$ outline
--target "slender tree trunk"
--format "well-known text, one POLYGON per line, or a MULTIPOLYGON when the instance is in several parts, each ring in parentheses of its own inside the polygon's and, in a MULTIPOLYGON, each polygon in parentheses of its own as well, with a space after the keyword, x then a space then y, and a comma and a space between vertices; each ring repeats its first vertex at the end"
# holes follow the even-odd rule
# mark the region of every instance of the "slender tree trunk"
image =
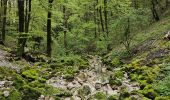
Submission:
MULTIPOLYGON (((98 35, 100 38, 100 31, 101 33, 100 26, 100 22, 99 15, 100 17, 99 12, 99 8, 97 7, 96 12, 97 17, 96 15, 98 29, 98 35)), ((96 0, 96 7, 97 5, 98 7, 99 2, 100 1, 96 0)))
MULTIPOLYGON (((0 30, 2 27, 1 26, 3 25, 2 22, 2 18, 3 14, 2 10, 1 10, 0 15, 0 30)), ((0 31, 0 44, 3 44, 2 35, 2 31, 0 31)), ((3 9, 3 4, 2 0, 0 2, 0 9, 2 9, 3 9)))
POLYGON ((107 0, 104 0, 104 10, 105 22, 105 30, 106 28, 107 38, 109 36, 108 25, 108 18, 107 5, 107 0))
POLYGON ((161 20, 160 19, 158 13, 156 9, 156 4, 154 4, 158 2, 154 0, 151 0, 152 7, 151 8, 153 16, 153 18, 157 21, 161 20))
POLYGON ((132 8, 133 6, 136 10, 138 8, 137 1, 138 0, 132 0, 132 8))
POLYGON ((166 10, 169 6, 169 0, 166 0, 166 10))
POLYGON ((24 0, 18 0, 18 6, 19 20, 19 33, 18 46, 18 50, 17 54, 18 52, 18 57, 22 57, 24 53, 25 43, 26 42, 24 42, 26 38, 25 37, 23 34, 24 32, 24 21, 25 23, 24 14, 24 0))
POLYGON ((105 33, 103 20, 102 11, 102 7, 100 5, 99 11, 100 17, 100 21, 103 33, 104 31, 105 33))
POLYGON ((48 8, 48 14, 47 18, 48 16, 47 21, 47 56, 50 57, 51 57, 52 46, 51 45, 52 40, 51 35, 52 34, 51 29, 51 23, 52 11, 51 13, 52 8, 52 4, 53 0, 48 0, 48 5, 49 3, 48 8))
POLYGON ((2 41, 5 42, 5 38, 6 28, 6 20, 7 16, 6 18, 7 14, 7 0, 3 0, 3 7, 4 5, 3 9, 4 7, 3 11, 4 9, 3 14, 3 21, 2 24, 3 22, 2 31, 2 41))
MULTIPOLYGON (((64 29, 64 46, 66 50, 67 48, 67 17, 66 6, 64 4, 63 8, 63 12, 64 16, 63 15, 64 19, 64 23, 63 21, 64 29)), ((66 0, 65 0, 65 4, 66 2, 66 0)))
POLYGON ((96 6, 94 2, 94 20, 95 28, 95 32, 94 37, 97 38, 97 30, 96 25, 97 21, 96 14, 96 9, 95 8, 96 6))

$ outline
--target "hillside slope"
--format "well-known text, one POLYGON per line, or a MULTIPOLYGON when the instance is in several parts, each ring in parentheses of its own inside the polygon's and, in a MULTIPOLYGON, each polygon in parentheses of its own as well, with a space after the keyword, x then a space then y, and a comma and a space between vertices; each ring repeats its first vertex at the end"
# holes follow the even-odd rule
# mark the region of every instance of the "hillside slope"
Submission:
POLYGON ((89 100, 154 100, 169 100, 170 98, 170 57, 170 41, 167 39, 163 39, 166 31, 170 30, 170 18, 168 17, 155 23, 148 28, 144 31, 139 33, 135 36, 132 51, 133 55, 129 56, 122 48, 118 47, 114 49, 111 53, 102 58, 96 55, 91 56, 89 55, 85 57, 84 55, 80 56, 69 56, 58 59, 52 59, 50 60, 42 55, 38 55, 45 60, 34 62, 36 63, 28 62, 23 59, 17 61, 12 58, 13 63, 7 60, 12 57, 7 56, 5 51, 11 51, 7 49, 0 50, 0 97, 1 100, 42 100, 82 100, 80 99, 89 100), (19 72, 11 67, 5 67, 9 65, 16 65, 20 70, 19 72), (7 63, 6 66, 2 61, 7 63))

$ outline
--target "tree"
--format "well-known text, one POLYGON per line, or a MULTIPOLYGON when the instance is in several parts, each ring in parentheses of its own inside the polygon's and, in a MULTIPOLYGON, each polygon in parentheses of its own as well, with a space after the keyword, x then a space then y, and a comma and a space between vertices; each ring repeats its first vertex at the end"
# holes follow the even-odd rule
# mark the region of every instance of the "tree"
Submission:
POLYGON ((9 0, 3 0, 3 7, 4 5, 3 9, 4 7, 3 14, 3 20, 2 24, 3 22, 2 29, 2 40, 4 43, 5 39, 6 27, 6 20, 7 16, 6 18, 7 14, 7 1, 9 0))
POLYGON ((25 20, 24 17, 25 19, 24 12, 24 1, 26 0, 18 0, 18 6, 19 20, 19 30, 18 45, 18 50, 17 51, 18 55, 17 53, 18 57, 22 57, 24 53, 25 50, 24 50, 26 43, 26 34, 24 34, 24 24, 25 20))
MULTIPOLYGON (((68 20, 67 16, 68 18, 66 8, 65 4, 63 6, 63 16, 64 14, 63 18, 64 22, 63 21, 64 31, 64 46, 66 50, 67 48, 67 27, 68 25, 67 20, 68 20)), ((65 0, 64 0, 64 3, 68 2, 65 0)))
POLYGON ((51 20, 52 14, 51 9, 52 11, 52 6, 53 0, 48 0, 48 9, 47 22, 47 56, 50 57, 51 57, 51 53, 52 49, 51 44, 52 40, 51 33, 52 35, 51 28, 51 20))
POLYGON ((26 0, 26 4, 25 17, 25 33, 28 33, 29 31, 29 27, 31 16, 31 6, 32 8, 31 4, 32 0, 26 0))
POLYGON ((153 18, 157 21, 161 20, 160 19, 160 18, 156 9, 156 4, 158 3, 157 0, 151 0, 151 5, 152 7, 151 8, 153 16, 153 18))
POLYGON ((109 36, 108 25, 108 17, 107 4, 108 1, 106 0, 104 0, 104 11, 105 23, 105 27, 107 35, 107 38, 109 36))

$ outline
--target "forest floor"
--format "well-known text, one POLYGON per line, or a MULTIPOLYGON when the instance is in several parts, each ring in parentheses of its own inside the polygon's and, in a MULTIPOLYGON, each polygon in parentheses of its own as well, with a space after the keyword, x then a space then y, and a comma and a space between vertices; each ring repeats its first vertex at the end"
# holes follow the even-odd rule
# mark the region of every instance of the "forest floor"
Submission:
POLYGON ((8 61, 7 58, 8 53, 5 51, 0 49, 0 66, 2 66, 10 68, 16 70, 18 73, 20 71, 19 67, 16 65, 8 61))
MULTIPOLYGON (((130 92, 135 90, 139 90, 139 84, 136 82, 130 82, 130 80, 128 77, 127 73, 124 73, 122 78, 118 79, 114 79, 118 81, 119 86, 115 85, 111 85, 109 81, 110 80, 110 76, 120 69, 118 68, 113 69, 113 71, 108 71, 106 65, 102 63, 102 58, 96 55, 95 56, 91 56, 89 60, 89 65, 90 67, 88 69, 80 70, 78 74, 77 72, 73 80, 68 81, 62 77, 64 77, 64 75, 59 76, 57 77, 53 77, 50 79, 46 81, 46 84, 53 86, 55 88, 59 88, 68 91, 68 90, 73 94, 72 97, 67 97, 62 99, 65 100, 70 100, 72 99, 77 100, 81 100, 82 98, 86 100, 89 99, 97 93, 104 93, 108 96, 115 95, 120 95, 122 88, 127 88, 129 93, 130 92)), ((7 57, 8 53, 5 51, 0 49, 0 66, 6 67, 16 71, 19 73, 20 69, 18 68, 20 67, 15 64, 7 60, 8 56, 7 57)), ((39 98, 39 100, 45 100, 45 97, 41 95, 39 98)), ((7 81, 7 80, 0 81, 0 84, 6 83, 7 81)), ((6 91, 6 95, 9 95, 8 92, 9 91, 6 91)), ((12 81, 8 81, 8 82, 12 83, 12 81)))
POLYGON ((71 97, 66 98, 63 100, 69 100, 72 98, 75 100, 82 100, 82 98, 86 100, 89 99, 97 93, 104 93, 108 96, 115 95, 120 95, 122 87, 123 88, 127 88, 129 93, 130 92, 135 90, 139 90, 139 84, 135 82, 130 82, 130 80, 128 77, 127 73, 125 73, 121 79, 116 79, 119 81, 121 81, 119 86, 113 85, 110 84, 109 79, 112 74, 117 71, 120 70, 119 68, 115 69, 112 71, 108 71, 106 65, 103 64, 101 59, 102 58, 96 55, 95 56, 91 56, 91 59, 89 59, 89 63, 90 65, 89 69, 81 70, 80 73, 77 73, 74 78, 71 82, 67 82, 64 78, 63 80, 63 76, 54 77, 49 80, 48 81, 47 83, 57 88, 61 88, 66 90, 70 90, 73 94, 73 96, 71 97))

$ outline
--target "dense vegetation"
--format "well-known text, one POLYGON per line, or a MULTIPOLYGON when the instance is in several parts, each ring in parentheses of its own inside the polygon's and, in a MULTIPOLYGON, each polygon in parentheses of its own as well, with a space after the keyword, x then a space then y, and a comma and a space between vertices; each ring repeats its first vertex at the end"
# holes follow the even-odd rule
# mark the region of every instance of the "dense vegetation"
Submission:
POLYGON ((170 100, 170 17, 170 0, 0 0, 0 100, 170 100))

